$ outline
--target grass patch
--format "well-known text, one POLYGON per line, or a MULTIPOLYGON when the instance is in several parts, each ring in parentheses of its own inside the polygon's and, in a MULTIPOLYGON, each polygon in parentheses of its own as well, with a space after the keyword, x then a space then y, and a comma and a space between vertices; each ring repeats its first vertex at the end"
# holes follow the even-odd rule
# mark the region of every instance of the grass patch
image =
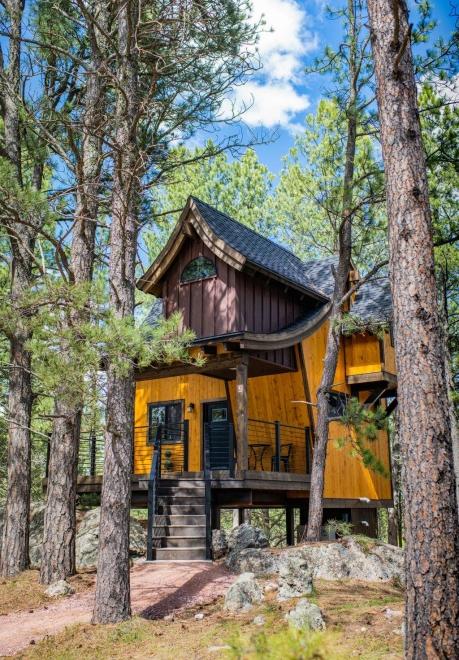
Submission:
POLYGON ((362 534, 353 534, 352 537, 360 547, 365 554, 369 554, 370 552, 377 544, 376 539, 368 537, 362 534))
POLYGON ((29 570, 21 573, 17 576, 10 578, 0 580, 0 615, 41 607, 51 600, 45 595, 43 586, 39 584, 38 577, 38 571, 29 570))
MULTIPOLYGON (((21 611, 33 610, 45 606, 51 602, 55 602, 56 599, 47 597, 44 592, 46 588, 39 583, 39 570, 29 570, 23 572, 12 578, 0 579, 0 615, 4 615, 21 611)), ((78 574, 68 580, 72 585, 76 592, 83 591, 93 584, 94 580, 94 576, 90 574, 78 574)))
POLYGON ((198 660, 210 658, 217 660, 344 660, 355 656, 363 660, 400 660, 403 656, 403 638, 396 629, 401 626, 401 618, 388 620, 383 613, 388 604, 398 604, 397 611, 402 609, 403 593, 389 583, 373 584, 356 581, 334 581, 317 580, 313 600, 322 608, 328 629, 321 633, 299 632, 288 627, 284 619, 285 612, 295 604, 296 600, 281 602, 271 598, 243 614, 231 615, 223 611, 221 600, 203 608, 196 607, 183 611, 172 621, 151 621, 136 617, 129 621, 117 625, 99 626, 84 624, 70 627, 55 636, 47 638, 30 647, 18 657, 25 659, 70 660, 97 660, 129 658, 133 660, 146 660, 150 658, 157 660, 198 660), (252 620, 261 613, 266 623, 260 628, 252 620), (204 612, 205 619, 197 622, 193 617, 198 610, 204 612))
POLYGON ((240 639, 232 640, 231 649, 228 653, 228 657, 233 659, 258 660, 347 660, 348 656, 335 651, 339 642, 337 633, 331 632, 320 632, 313 633, 287 628, 279 632, 267 635, 263 632, 252 636, 248 643, 240 639))

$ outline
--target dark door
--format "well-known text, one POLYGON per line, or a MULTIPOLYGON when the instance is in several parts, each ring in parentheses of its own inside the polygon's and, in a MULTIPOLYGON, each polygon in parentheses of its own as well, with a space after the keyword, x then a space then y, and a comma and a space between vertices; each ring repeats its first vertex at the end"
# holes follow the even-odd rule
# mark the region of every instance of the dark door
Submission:
POLYGON ((228 405, 227 401, 204 403, 204 431, 207 436, 209 444, 210 462, 210 468, 215 469, 226 470, 230 469, 231 458, 230 453, 232 446, 228 416, 228 405))

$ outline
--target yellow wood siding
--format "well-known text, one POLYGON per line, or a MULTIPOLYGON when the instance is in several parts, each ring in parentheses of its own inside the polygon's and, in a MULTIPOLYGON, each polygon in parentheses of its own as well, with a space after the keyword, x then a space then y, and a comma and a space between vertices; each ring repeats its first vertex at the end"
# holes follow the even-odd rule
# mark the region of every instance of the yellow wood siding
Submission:
MULTIPOLYGON (((349 446, 342 448, 337 447, 337 439, 345 436, 345 428, 337 422, 331 422, 330 426, 325 478, 325 485, 324 496, 328 498, 337 498, 341 499, 365 497, 372 499, 391 499, 391 483, 389 479, 376 474, 372 471, 365 468, 359 458, 351 456, 349 446)), ((328 324, 324 324, 317 332, 303 341, 303 348, 312 402, 315 403, 317 399, 316 394, 320 381, 328 328, 328 324)), ((377 342, 367 342, 353 347, 353 356, 360 356, 361 364, 371 364, 379 350, 378 340, 374 338, 377 342), (368 350, 368 358, 365 351, 364 347, 368 350)), ((387 432, 380 432, 378 440, 371 444, 371 448, 374 453, 388 469, 390 464, 387 432)), ((346 384, 346 375, 345 352, 341 349, 335 377, 334 389, 346 392, 351 392, 346 384)), ((318 413, 314 407, 314 419, 318 413)), ((346 349, 346 360, 349 355, 346 349)))
POLYGON ((384 335, 383 345, 384 357, 384 370, 389 373, 396 375, 395 351, 394 347, 391 343, 390 335, 388 331, 384 335))
MULTIPOLYGON (((201 470, 201 456, 202 402, 222 398, 226 398, 224 381, 197 375, 190 375, 151 380, 144 380, 136 382, 135 415, 135 427, 146 427, 148 423, 148 404, 163 401, 184 400, 184 417, 189 420, 189 471, 197 471, 201 470), (187 407, 189 403, 194 403, 195 407, 193 412, 189 413, 187 407)), ((152 450, 146 443, 146 436, 144 432, 135 432, 134 437, 134 474, 147 474, 150 470, 152 450)))
POLYGON ((375 372, 380 372, 382 368, 382 358, 379 339, 376 336, 368 334, 356 334, 345 338, 346 375, 356 375, 375 372))
MULTIPOLYGON (((189 471, 201 470, 202 426, 202 402, 227 398, 224 381, 198 375, 191 375, 146 381, 138 381, 136 386, 135 427, 146 427, 148 404, 163 401, 184 400, 184 418, 189 420, 189 471), (188 413, 187 407, 190 402, 195 404, 194 412, 188 413)), ((345 434, 344 428, 337 422, 331 422, 330 427, 330 439, 326 466, 325 485, 325 497, 342 499, 365 497, 372 499, 391 499, 391 484, 389 479, 380 476, 365 468, 358 457, 353 457, 348 446, 342 449, 337 447, 336 440, 345 434)), ((309 422, 306 404, 292 402, 306 399, 301 372, 296 372, 248 379, 248 417, 262 420, 275 421, 300 427, 308 426, 309 422)), ((373 364, 379 352, 378 340, 369 336, 367 340, 352 342, 340 354, 333 388, 348 393, 350 388, 346 385, 346 364, 351 356, 353 366, 373 364)), ((317 332, 302 342, 311 399, 314 404, 321 376, 328 324, 324 324, 317 332)), ((150 468, 152 449, 146 443, 146 432, 135 432, 134 446, 134 474, 147 474, 150 468)), ((385 465, 389 468, 389 453, 387 433, 381 432, 377 441, 371 445, 372 450, 385 465)), ((299 434, 294 447, 294 471, 305 470, 305 447, 303 439, 299 434)), ((229 385, 231 408, 235 410, 235 384, 233 380, 229 385)), ((312 407, 313 415, 316 419, 316 408, 312 407)))
MULTIPOLYGON (((306 473, 306 459, 305 436, 299 429, 309 425, 305 404, 296 404, 292 401, 304 400, 305 396, 304 391, 302 377, 299 371, 297 372, 258 377, 248 379, 249 445, 260 440, 268 442, 274 447, 274 429, 261 425, 253 424, 250 420, 278 421, 283 424, 299 427, 297 431, 290 429, 281 429, 281 442, 293 444, 293 451, 290 469, 297 473, 306 473), (255 427, 258 431, 256 438, 254 431, 255 427), (265 431, 267 437, 262 437, 265 431)), ((231 381, 230 386, 231 408, 235 411, 235 383, 231 381)), ((269 470, 272 452, 267 452, 267 457, 264 463, 264 468, 269 470)))

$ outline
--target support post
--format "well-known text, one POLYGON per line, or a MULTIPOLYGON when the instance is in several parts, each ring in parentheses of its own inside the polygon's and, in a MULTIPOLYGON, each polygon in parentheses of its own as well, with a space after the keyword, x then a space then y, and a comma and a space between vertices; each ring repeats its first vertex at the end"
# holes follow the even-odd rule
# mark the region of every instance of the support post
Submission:
POLYGON ((237 364, 236 371, 236 408, 237 440, 237 470, 240 475, 248 469, 248 417, 247 413, 248 397, 247 389, 248 385, 248 367, 246 361, 242 361, 237 364))
POLYGON ((221 527, 221 510, 218 506, 213 506, 211 512, 212 524, 211 526, 213 531, 214 529, 219 530, 221 527))
POLYGON ((294 508, 291 506, 286 506, 286 536, 287 546, 291 546, 295 544, 294 535, 294 508))

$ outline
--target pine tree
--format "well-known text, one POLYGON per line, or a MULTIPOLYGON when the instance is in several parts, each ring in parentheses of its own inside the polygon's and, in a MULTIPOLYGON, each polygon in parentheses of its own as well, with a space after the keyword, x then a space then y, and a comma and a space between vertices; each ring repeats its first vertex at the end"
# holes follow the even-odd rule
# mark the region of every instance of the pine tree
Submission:
POLYGON ((398 373, 399 429, 404 468, 404 490, 406 557, 406 629, 405 649, 407 658, 456 657, 459 645, 459 531, 453 462, 451 421, 445 372, 444 346, 438 308, 433 251, 432 224, 425 157, 423 146, 411 47, 411 31, 406 3, 402 0, 368 0, 372 46, 377 80, 377 98, 385 172, 389 236, 390 273, 394 313, 394 332, 398 373))

